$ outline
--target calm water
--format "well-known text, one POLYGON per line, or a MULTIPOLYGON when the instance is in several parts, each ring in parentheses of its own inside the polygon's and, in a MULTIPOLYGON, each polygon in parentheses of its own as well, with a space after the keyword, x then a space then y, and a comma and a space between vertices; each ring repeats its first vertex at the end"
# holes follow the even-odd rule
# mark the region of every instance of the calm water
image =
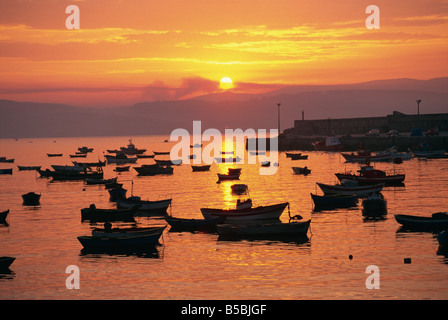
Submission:
MULTIPOLYGON (((400 165, 406 172, 405 187, 386 187, 382 193, 388 201, 388 215, 384 221, 363 221, 361 203, 356 208, 314 212, 310 192, 316 193, 316 182, 337 182, 334 173, 348 169, 357 170, 358 164, 345 164, 339 153, 309 152, 309 159, 293 161, 280 152, 277 175, 263 176, 258 175, 259 165, 244 165, 240 182, 248 184, 255 205, 290 201, 291 213, 312 219, 308 240, 292 243, 270 240, 221 241, 216 234, 165 231, 161 244, 153 254, 139 255, 85 254, 76 236, 89 234, 94 224, 81 221, 80 209, 95 203, 97 207, 114 207, 104 186, 85 185, 81 182, 52 182, 33 171, 18 171, 17 165, 42 165, 43 170, 53 164, 72 164, 69 156, 82 146, 94 147, 94 152, 78 161, 97 161, 106 149, 114 149, 127 144, 129 137, 76 138, 0 140, 0 155, 16 159, 13 164, 1 163, 0 168, 14 167, 13 175, 0 175, 0 210, 11 209, 7 225, 0 225, 0 256, 16 256, 10 273, 0 275, 0 299, 307 299, 448 299, 448 257, 438 252, 438 242, 432 233, 401 231, 392 214, 428 215, 448 209, 448 159, 424 161, 415 158, 400 165), (65 268, 74 264, 80 268, 80 290, 67 290, 65 268), (376 265, 380 271, 380 289, 368 290, 365 283, 368 276, 365 272, 368 265, 376 265), (42 193, 41 205, 35 208, 22 206, 21 195, 30 191, 42 193), (313 171, 308 176, 294 175, 291 167, 306 165, 313 171), (63 158, 48 158, 45 153, 64 153, 63 158), (405 264, 404 258, 411 258, 413 263, 405 264)), ((179 217, 201 218, 200 207, 232 207, 237 199, 231 192, 232 181, 217 184, 217 172, 226 172, 229 165, 213 165, 210 172, 192 172, 190 165, 175 166, 173 176, 136 177, 135 169, 118 175, 128 192, 151 200, 172 197, 173 203, 169 213, 179 217)), ((135 146, 153 151, 168 150, 172 144, 162 142, 168 137, 152 136, 133 137, 135 146)), ((137 226, 166 224, 161 217, 137 217, 137 226)), ((105 179, 116 176, 113 164, 105 166, 105 179)), ((391 169, 393 164, 376 164, 378 169, 391 169)), ((152 159, 140 159, 136 165, 152 163, 152 159)), ((280 218, 288 221, 287 209, 280 218)))

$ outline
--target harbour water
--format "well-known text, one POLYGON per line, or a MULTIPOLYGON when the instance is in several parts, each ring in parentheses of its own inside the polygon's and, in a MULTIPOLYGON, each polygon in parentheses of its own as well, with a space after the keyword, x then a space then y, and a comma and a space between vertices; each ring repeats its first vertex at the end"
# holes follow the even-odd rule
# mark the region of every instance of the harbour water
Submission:
MULTIPOLYGON (((173 198, 169 213, 176 217, 201 218, 200 207, 233 207, 238 197, 229 188, 235 181, 217 182, 217 173, 225 173, 229 167, 242 167, 240 183, 248 184, 253 204, 260 205, 289 202, 291 215, 299 214, 305 219, 312 219, 307 239, 299 241, 255 240, 220 240, 216 234, 196 232, 172 232, 167 228, 156 251, 143 254, 120 254, 84 253, 76 236, 89 234, 92 228, 99 225, 81 221, 80 209, 93 203, 100 208, 113 208, 115 204, 109 201, 109 194, 103 185, 87 185, 80 181, 53 182, 34 171, 18 171, 17 165, 41 165, 43 170, 54 164, 71 164, 71 160, 86 161, 103 160, 106 149, 116 149, 127 144, 129 137, 86 137, 78 138, 0 139, 0 155, 15 159, 15 163, 1 163, 0 168, 13 168, 13 175, 0 175, 0 211, 10 210, 7 224, 0 225, 0 255, 17 257, 9 271, 0 275, 0 300, 37 299, 53 300, 64 299, 122 299, 167 300, 198 299, 220 300, 235 299, 278 300, 321 299, 448 299, 448 254, 440 252, 434 233, 402 231, 393 214, 409 214, 425 216, 448 209, 448 159, 420 160, 415 158, 397 165, 406 172, 405 186, 385 187, 382 193, 388 202, 388 214, 384 220, 363 220, 361 202, 358 207, 314 212, 310 193, 320 193, 315 182, 336 183, 335 172, 359 169, 359 164, 347 164, 338 153, 307 151, 308 160, 291 160, 281 151, 278 156, 278 172, 274 175, 259 175, 260 164, 213 164, 209 172, 193 172, 187 163, 174 167, 174 174, 138 177, 133 169, 117 174, 114 170, 116 164, 108 164, 104 169, 104 178, 118 177, 128 192, 150 200, 173 198), (76 265, 80 272, 80 289, 66 288, 66 266, 76 265), (42 194, 40 207, 23 207, 21 195, 31 191, 42 194), (368 289, 366 268, 373 265, 379 268, 379 289, 368 289), (95 149, 86 158, 74 159, 68 157, 83 145, 95 149), (294 175, 292 166, 306 166, 312 170, 310 175, 294 175), (64 153, 61 158, 49 158, 46 153, 64 153)), ((147 148, 150 155, 154 151, 168 151, 173 144, 164 142, 166 136, 139 136, 132 139, 137 148, 147 148)), ((167 224, 161 216, 138 216, 136 226, 167 224)), ((393 163, 376 163, 377 169, 393 169, 393 163)), ((139 159, 136 165, 152 163, 153 159, 139 159)), ((287 223, 289 217, 287 209, 280 218, 287 223)))

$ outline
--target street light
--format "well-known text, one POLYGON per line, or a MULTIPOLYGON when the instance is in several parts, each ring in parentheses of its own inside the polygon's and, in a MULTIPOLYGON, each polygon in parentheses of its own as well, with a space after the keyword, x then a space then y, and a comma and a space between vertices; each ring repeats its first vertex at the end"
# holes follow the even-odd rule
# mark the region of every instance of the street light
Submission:
POLYGON ((278 133, 280 136, 280 109, 281 103, 279 103, 277 104, 278 110, 278 133))
POLYGON ((419 109, 419 105, 421 101, 421 99, 417 99, 419 100, 416 100, 418 107, 418 126, 420 126, 420 118, 419 109))

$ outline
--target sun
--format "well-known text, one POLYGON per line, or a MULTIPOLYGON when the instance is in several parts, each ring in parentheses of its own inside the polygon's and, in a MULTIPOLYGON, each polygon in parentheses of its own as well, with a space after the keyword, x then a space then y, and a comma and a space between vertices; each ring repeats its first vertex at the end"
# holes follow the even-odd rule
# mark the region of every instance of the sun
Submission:
POLYGON ((221 89, 228 89, 233 88, 233 82, 231 78, 227 77, 223 77, 220 81, 220 85, 221 89))

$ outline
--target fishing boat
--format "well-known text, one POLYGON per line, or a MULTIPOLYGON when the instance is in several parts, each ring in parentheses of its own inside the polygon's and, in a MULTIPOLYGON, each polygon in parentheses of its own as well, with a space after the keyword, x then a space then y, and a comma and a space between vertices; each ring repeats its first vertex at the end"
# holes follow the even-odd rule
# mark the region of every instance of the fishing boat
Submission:
POLYGON ((134 144, 132 143, 132 139, 129 139, 129 143, 126 147, 122 147, 120 148, 121 152, 127 155, 132 155, 143 154, 148 149, 140 149, 136 148, 134 144))
POLYGON ((352 152, 353 153, 341 153, 341 154, 347 162, 359 162, 366 163, 366 161, 374 162, 375 161, 391 161, 393 158, 393 153, 391 152, 383 152, 379 154, 373 154, 369 151, 364 149, 359 149, 356 154, 352 152))
POLYGON ((344 180, 338 185, 332 185, 320 183, 316 183, 325 194, 339 194, 350 195, 365 196, 375 192, 379 192, 384 188, 384 183, 379 184, 365 185, 359 185, 356 181, 348 180, 344 180))
POLYGON ((101 248, 108 249, 120 249, 137 248, 157 245, 162 234, 166 226, 161 227, 155 227, 150 229, 142 230, 113 229, 109 230, 92 230, 92 236, 78 236, 77 239, 85 249, 97 249, 101 248))
POLYGON ((8 168, 6 169, 0 169, 0 174, 11 174, 13 173, 13 169, 12 168, 8 168))
POLYGON ((138 175, 143 176, 149 176, 161 174, 172 174, 174 169, 170 166, 163 166, 156 163, 157 164, 147 165, 143 165, 139 167, 133 167, 134 170, 137 171, 138 175))
POLYGON ((303 167, 292 167, 293 170, 295 174, 302 174, 306 175, 311 173, 311 170, 307 168, 307 166, 303 167))
POLYGON ((386 214, 387 212, 387 201, 381 193, 371 193, 367 198, 363 199, 362 203, 363 211, 364 214, 386 214))
POLYGON ((427 231, 443 230, 448 228, 448 212, 437 212, 428 217, 429 216, 420 216, 400 214, 395 214, 395 218, 398 223, 402 225, 405 229, 418 230, 429 230, 427 231))
POLYGON ((171 227, 170 231, 215 231, 217 224, 222 223, 226 220, 220 217, 207 219, 195 219, 181 218, 170 216, 166 216, 165 219, 171 227))
POLYGON ((14 261, 15 261, 15 257, 3 256, 1 256, 0 259, 0 270, 3 271, 9 270, 9 268, 14 261))
POLYGON ((80 154, 84 154, 88 153, 93 152, 94 148, 90 148, 85 146, 81 147, 78 147, 78 150, 80 154))
POLYGON ((112 221, 134 221, 134 213, 139 209, 139 204, 133 207, 128 209, 100 209, 98 208, 93 204, 86 208, 81 208, 81 220, 88 220, 97 222, 112 221))
POLYGON ((353 207, 357 206, 358 202, 358 197, 355 195, 328 194, 320 195, 310 193, 312 199, 316 210, 326 209, 345 208, 353 207))
POLYGON ((35 206, 40 204, 40 202, 41 194, 37 194, 33 192, 28 192, 30 193, 24 194, 22 195, 23 203, 23 205, 31 206, 35 206))
POLYGON ((316 141, 312 143, 314 150, 319 151, 339 151, 343 150, 343 145, 338 138, 339 137, 333 136, 328 136, 324 139, 323 139, 316 141))
POLYGON ((244 207, 240 206, 234 209, 225 209, 203 208, 200 209, 202 214, 205 219, 215 218, 219 217, 221 218, 225 218, 225 222, 234 222, 252 220, 274 219, 278 219, 289 204, 288 201, 284 203, 264 206, 253 207, 250 205, 244 207))
POLYGON ((236 224, 217 224, 217 233, 221 236, 292 236, 306 236, 311 222, 311 220, 307 220, 302 222, 291 222, 285 223, 281 222, 265 223, 236 224))
POLYGON ((392 171, 388 171, 388 172, 376 169, 369 165, 367 165, 362 167, 358 170, 359 174, 355 174, 350 172, 340 173, 335 174, 340 181, 345 180, 352 180, 357 181, 361 184, 372 184, 383 183, 386 185, 395 185, 402 184, 405 179, 405 174, 403 170, 399 170, 395 169, 392 171))
POLYGON ((19 170, 20 171, 33 170, 37 170, 41 168, 41 166, 18 166, 20 165, 17 166, 19 170))
POLYGON ((212 165, 192 165, 191 168, 192 166, 192 171, 194 172, 198 172, 209 171, 211 166, 212 165))
POLYGON ((9 209, 1 212, 0 213, 0 223, 6 223, 6 220, 8 215, 10 211, 9 209))
POLYGON ((54 154, 52 153, 47 153, 47 156, 50 157, 60 157, 64 155, 61 153, 54 154))
POLYGON ((125 154, 122 152, 117 152, 115 156, 113 155, 104 155, 104 156, 106 159, 107 163, 134 163, 139 159, 136 157, 129 157, 125 154))
POLYGON ((8 159, 5 157, 0 157, 0 162, 3 163, 13 163, 15 159, 8 159))
POLYGON ((166 211, 170 205, 173 199, 154 200, 154 201, 145 200, 141 200, 141 197, 137 196, 132 196, 125 199, 118 199, 116 202, 118 208, 131 208, 136 205, 140 205, 138 211, 153 212, 157 212, 166 213, 166 211))

